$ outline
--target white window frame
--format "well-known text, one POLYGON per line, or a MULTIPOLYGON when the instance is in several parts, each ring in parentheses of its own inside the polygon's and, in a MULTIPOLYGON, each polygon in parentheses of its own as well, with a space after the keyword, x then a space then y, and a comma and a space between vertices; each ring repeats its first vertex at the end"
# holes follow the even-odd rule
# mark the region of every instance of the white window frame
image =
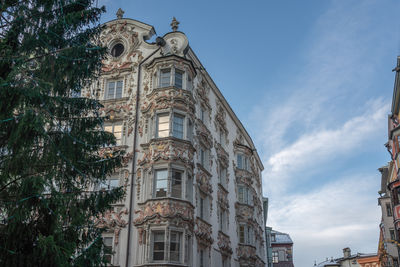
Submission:
POLYGON ((185 113, 179 110, 169 110, 165 111, 161 111, 155 114, 155 127, 150 127, 154 129, 154 138, 162 138, 173 137, 178 139, 192 141, 193 137, 193 124, 191 120, 185 114, 185 113), (164 130, 167 134, 166 136, 160 136, 159 125, 160 127, 160 117, 168 117, 168 129, 164 130), (182 137, 178 136, 176 129, 178 125, 175 120, 179 116, 182 120, 182 137))
POLYGON ((115 99, 119 99, 123 97, 124 95, 124 80, 122 79, 114 79, 112 80, 108 80, 107 82, 104 99, 106 100, 115 99), (110 83, 114 83, 114 89, 113 87, 114 92, 112 97, 109 96, 110 87, 110 83), (117 84, 120 83, 121 83, 121 95, 117 97, 117 84))
POLYGON ((163 198, 171 198, 185 200, 192 202, 193 195, 193 191, 189 189, 193 189, 193 178, 191 174, 189 174, 187 170, 182 166, 174 164, 164 165, 156 166, 153 171, 152 184, 153 184, 152 189, 151 197, 154 199, 163 198), (157 196, 157 173, 160 171, 167 171, 167 177, 166 181, 167 183, 166 192, 165 196, 157 196), (173 196, 172 187, 173 186, 172 181, 173 177, 172 176, 174 171, 181 173, 180 197, 173 196))
POLYGON ((237 157, 237 168, 240 169, 249 171, 249 160, 247 156, 241 153, 238 153, 236 159, 237 157))
POLYGON ((272 251, 272 263, 279 263, 279 255, 278 251, 272 251))
POLYGON ((221 207, 219 207, 219 230, 222 232, 226 233, 228 229, 228 214, 227 210, 221 207))
POLYGON ((227 168, 226 168, 221 164, 219 164, 219 173, 218 175, 220 184, 225 188, 227 188, 228 183, 227 182, 227 168))
POLYGON ((181 69, 176 67, 173 65, 168 67, 162 68, 160 68, 157 73, 158 73, 158 77, 157 81, 158 88, 165 88, 173 86, 179 89, 191 91, 192 89, 192 79, 185 69, 181 69), (182 74, 182 79, 181 83, 182 83, 180 87, 176 85, 176 76, 178 72, 182 74), (169 70, 169 82, 168 84, 163 82, 163 73, 167 73, 166 70, 169 70))
MULTIPOLYGON (((149 261, 156 263, 176 263, 183 264, 186 260, 186 259, 190 260, 191 259, 186 257, 185 247, 187 241, 186 236, 191 236, 187 234, 186 235, 185 230, 177 228, 171 227, 154 227, 149 230, 150 238, 150 254, 149 261), (164 252, 162 260, 154 260, 154 233, 164 233, 164 245, 163 252, 164 252), (178 253, 179 261, 175 261, 171 260, 171 236, 172 232, 179 233, 178 239, 179 249, 178 253)), ((190 247, 189 250, 190 252, 190 247)))
POLYGON ((120 186, 120 180, 118 175, 113 175, 111 176, 106 178, 106 180, 102 182, 98 185, 98 190, 111 190, 120 186))
POLYGON ((199 198, 198 213, 198 217, 204 221, 208 222, 209 220, 209 198, 206 194, 200 193, 198 194, 199 198))
POLYGON ((114 238, 113 236, 105 235, 102 237, 103 241, 105 247, 110 247, 111 249, 111 253, 106 253, 103 255, 110 258, 110 260, 109 264, 110 264, 114 263, 113 262, 114 244, 114 238), (111 240, 111 246, 106 246, 105 238, 106 239, 111 240))
POLYGON ((238 186, 238 202, 243 204, 252 205, 253 205, 253 194, 251 189, 247 186, 240 184, 238 186), (243 193, 243 197, 241 197, 241 193, 242 195, 243 193), (242 193, 241 192, 242 190, 242 193))

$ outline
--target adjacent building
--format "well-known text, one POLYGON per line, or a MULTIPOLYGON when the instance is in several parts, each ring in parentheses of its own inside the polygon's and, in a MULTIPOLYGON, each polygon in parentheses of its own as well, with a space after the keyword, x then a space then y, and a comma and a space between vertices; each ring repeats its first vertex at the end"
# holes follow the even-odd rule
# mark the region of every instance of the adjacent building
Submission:
POLYGON ((382 264, 384 266, 399 267, 398 252, 398 247, 396 243, 396 232, 394 226, 393 216, 393 212, 391 200, 391 193, 388 189, 388 177, 390 165, 379 168, 381 175, 381 188, 379 192, 380 196, 378 199, 378 203, 381 208, 382 215, 381 219, 380 228, 379 253, 382 264))
MULTIPOLYGON (((99 191, 122 185, 127 196, 108 213, 97 219, 96 224, 105 229, 104 241, 114 252, 109 258, 112 266, 219 266, 223 267, 238 266, 266 266, 266 257, 261 174, 263 166, 251 138, 190 46, 186 35, 178 30, 178 21, 174 18, 171 24, 172 31, 149 42, 156 32, 153 26, 131 19, 123 18, 123 12, 120 8, 115 20, 105 23, 100 41, 110 49, 110 57, 104 60, 101 74, 98 80, 82 92, 83 95, 101 100, 103 107, 100 114, 110 119, 104 124, 104 129, 114 134, 117 140, 117 146, 105 148, 103 154, 121 149, 126 151, 123 167, 110 177, 107 183, 98 186, 99 191)), ((292 251, 288 248, 284 253, 284 259, 290 260, 292 251)))
POLYGON ((344 257, 327 259, 319 264, 315 263, 313 267, 380 267, 379 256, 376 254, 367 254, 361 253, 351 254, 351 249, 347 247, 343 249, 343 256, 344 257))
POLYGON ((270 240, 272 251, 271 250, 272 262, 272 267, 294 267, 293 262, 293 242, 289 234, 276 231, 272 229, 270 232, 270 240))

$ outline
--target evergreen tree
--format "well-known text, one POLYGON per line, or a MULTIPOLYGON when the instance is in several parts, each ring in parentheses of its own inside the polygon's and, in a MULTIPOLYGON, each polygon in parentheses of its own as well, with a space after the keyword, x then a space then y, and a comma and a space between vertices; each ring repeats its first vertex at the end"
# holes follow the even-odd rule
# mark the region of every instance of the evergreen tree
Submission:
POLYGON ((95 100, 77 96, 83 87, 88 86, 100 71, 101 61, 106 55, 106 49, 99 46, 98 38, 101 28, 98 24, 100 16, 105 10, 104 6, 98 9, 92 0, 0 0, 0 225, 0 266, 106 266, 105 250, 101 236, 101 230, 95 227, 93 218, 110 209, 111 205, 123 197, 122 188, 103 191, 87 191, 100 183, 121 165, 122 152, 102 153, 105 146, 115 144, 115 136, 102 130, 103 118, 98 116, 101 105, 95 100))

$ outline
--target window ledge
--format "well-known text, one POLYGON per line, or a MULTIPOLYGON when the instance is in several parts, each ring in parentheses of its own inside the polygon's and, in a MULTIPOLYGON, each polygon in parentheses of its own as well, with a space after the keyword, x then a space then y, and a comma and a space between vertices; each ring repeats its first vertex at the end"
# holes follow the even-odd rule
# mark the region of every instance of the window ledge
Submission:
POLYGON ((148 199, 143 202, 139 202, 136 204, 140 205, 144 205, 148 203, 148 202, 159 201, 173 201, 185 203, 189 205, 193 208, 194 208, 193 204, 188 200, 176 198, 168 197, 164 197, 160 198, 154 198, 148 199))
POLYGON ((166 262, 162 261, 164 262, 155 262, 143 264, 135 265, 132 266, 139 267, 150 267, 155 266, 159 267, 168 266, 178 266, 187 267, 190 265, 174 262, 166 262))
POLYGON ((142 147, 146 148, 152 143, 162 141, 166 141, 179 142, 187 144, 192 146, 192 148, 194 148, 192 142, 192 141, 184 139, 177 138, 172 136, 168 136, 168 137, 157 138, 153 138, 149 140, 149 142, 141 144, 139 145, 142 147))
POLYGON ((102 103, 107 104, 123 101, 126 101, 130 98, 128 97, 122 97, 120 98, 116 98, 108 99, 98 100, 102 103))

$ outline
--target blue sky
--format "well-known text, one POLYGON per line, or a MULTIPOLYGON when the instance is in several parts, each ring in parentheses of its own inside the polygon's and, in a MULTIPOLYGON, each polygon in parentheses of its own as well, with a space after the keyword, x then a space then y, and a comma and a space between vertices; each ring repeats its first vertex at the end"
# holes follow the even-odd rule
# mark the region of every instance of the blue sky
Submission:
POLYGON ((191 46, 253 138, 264 163, 264 194, 270 198, 270 206, 268 224, 278 230, 290 233, 294 242, 295 267, 313 266, 314 260, 322 261, 327 257, 340 257, 343 248, 349 246, 353 252, 376 252, 379 233, 380 211, 377 202, 380 178, 377 169, 388 161, 389 157, 383 145, 387 140, 387 115, 390 111, 390 104, 394 80, 393 69, 400 51, 400 21, 398 17, 400 2, 393 0, 317 0, 292 1, 286 0, 262 1, 133 1, 99 0, 100 4, 106 4, 108 12, 103 18, 103 22, 115 18, 115 13, 119 6, 125 10, 125 16, 139 20, 154 26, 158 35, 163 35, 170 31, 170 21, 174 15, 181 23, 179 29, 187 35, 191 46))

